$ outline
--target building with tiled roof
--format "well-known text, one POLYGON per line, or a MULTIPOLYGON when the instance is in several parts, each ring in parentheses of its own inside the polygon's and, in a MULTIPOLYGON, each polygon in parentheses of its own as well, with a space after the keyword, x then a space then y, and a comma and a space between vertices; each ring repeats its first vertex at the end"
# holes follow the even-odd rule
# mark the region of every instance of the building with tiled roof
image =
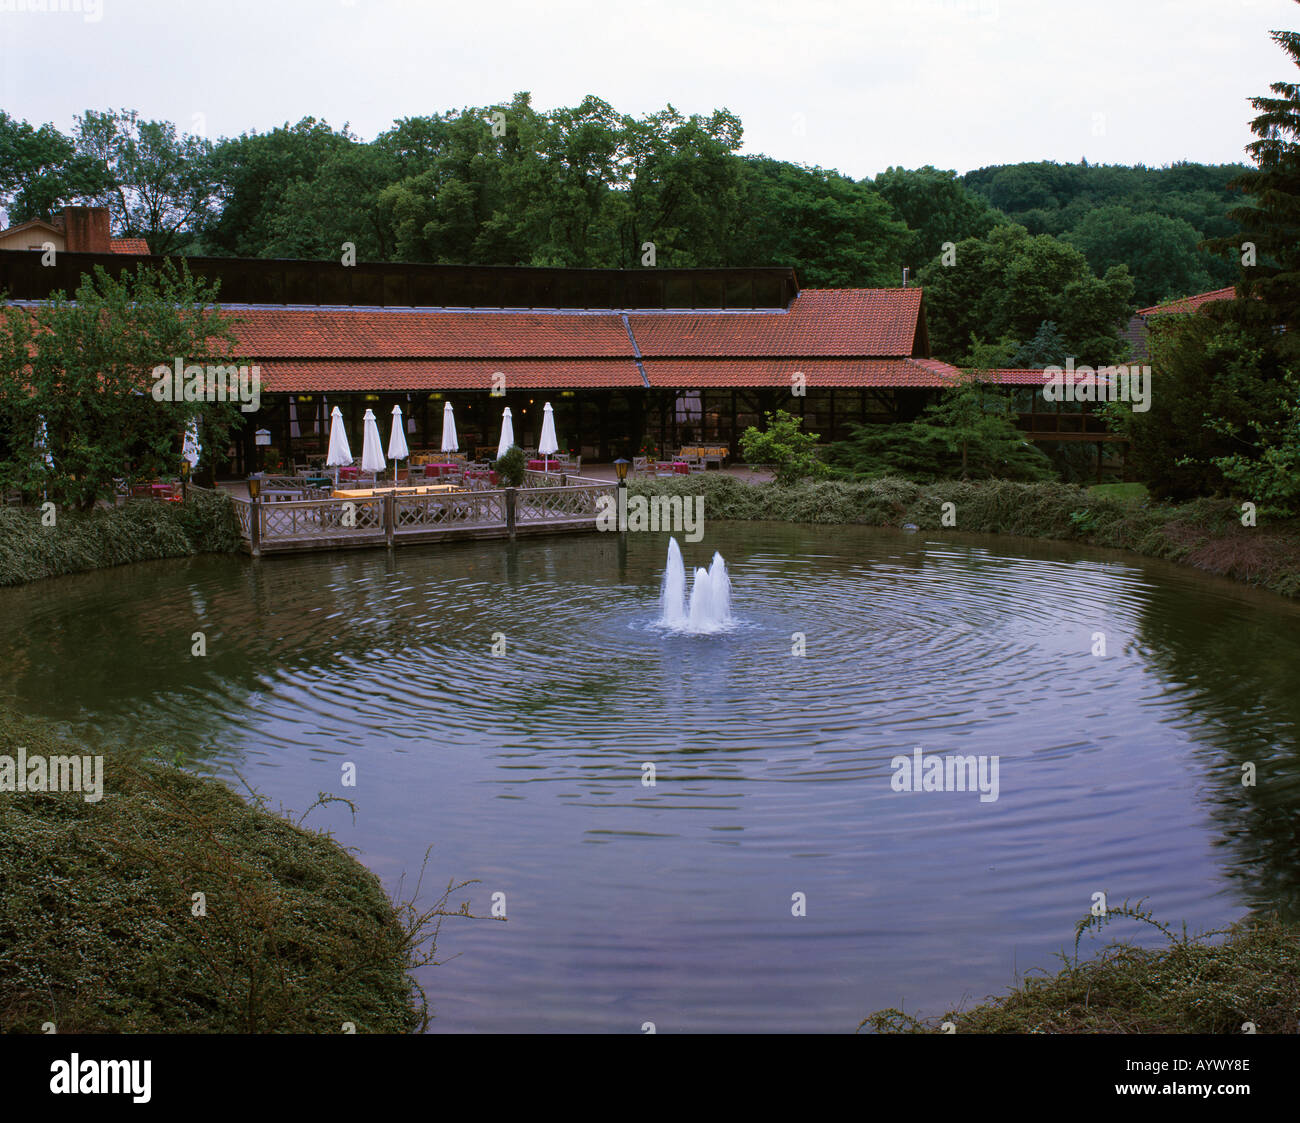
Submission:
POLYGON ((1228 287, 1193 295, 1138 310, 1120 335, 1129 343, 1131 358, 1141 360, 1149 357, 1149 333, 1147 325, 1150 318, 1162 315, 1184 315, 1193 313, 1206 304, 1226 300, 1233 300, 1236 296, 1235 287, 1228 287))
MULTIPOLYGON (((929 358, 921 290, 914 289, 795 290, 785 307, 733 309, 567 309, 229 308, 242 353, 259 364, 272 418, 277 401, 292 401, 281 423, 298 437, 323 433, 328 409, 342 403, 350 415, 369 406, 384 415, 400 404, 418 443, 436 437, 443 400, 453 400, 461 426, 471 440, 489 443, 502 405, 510 404, 525 443, 541 410, 536 393, 559 394, 557 423, 595 455, 609 455, 616 432, 642 417, 647 439, 669 448, 690 438, 735 443, 740 432, 771 408, 791 408, 827 440, 852 420, 887 420, 922 409, 927 393, 949 384, 957 369, 929 358), (493 402, 493 386, 505 389, 493 402)), ((281 437, 271 419, 272 441, 281 437)))
POLYGON ((56 253, 110 253, 128 255, 148 255, 150 251, 145 238, 113 238, 110 233, 108 208, 98 207, 66 207, 50 222, 34 219, 0 231, 0 250, 43 251, 52 246, 56 253))
POLYGON ((1236 290, 1233 285, 1223 288, 1186 297, 1145 308, 1138 311, 1137 315, 1145 317, 1167 314, 1191 314, 1205 304, 1236 299, 1236 290))
MULTIPOLYGON (((251 462, 253 429, 268 430, 272 447, 295 459, 324 451, 330 411, 338 405, 354 434, 367 407, 384 419, 400 405, 413 449, 438 447, 444 402, 454 403, 463 448, 495 447, 503 406, 511 406, 517 438, 526 447, 538 436, 544 401, 553 403, 560 441, 589 456, 631 455, 648 443, 666 451, 691 442, 726 443, 736 452, 740 433, 779 407, 798 414, 823 443, 845 438, 852 423, 910 420, 962 375, 957 368, 930 356, 923 291, 918 288, 799 289, 793 269, 647 270, 566 270, 369 263, 350 267, 330 263, 187 258, 190 272, 221 283, 221 304, 235 331, 240 356, 260 368, 262 408, 246 431, 236 468, 251 462)), ((39 300, 59 288, 70 292, 88 268, 123 269, 126 259, 103 254, 62 255, 52 268, 36 268, 29 255, 0 253, 0 287, 21 300, 39 300)), ((1042 381, 1041 371, 1010 371, 997 378, 1031 396, 1042 381)))

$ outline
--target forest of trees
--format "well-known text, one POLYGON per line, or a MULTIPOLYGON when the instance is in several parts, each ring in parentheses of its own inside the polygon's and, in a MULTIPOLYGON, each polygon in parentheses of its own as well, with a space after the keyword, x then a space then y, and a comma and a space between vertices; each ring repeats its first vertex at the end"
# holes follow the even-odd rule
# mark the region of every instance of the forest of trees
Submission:
POLYGON ((53 216, 64 203, 107 204, 117 236, 146 238, 155 253, 336 259, 349 241, 359 259, 540 266, 640 267, 649 241, 659 267, 789 265, 805 287, 900 285, 905 265, 927 289, 935 353, 953 361, 968 361, 981 344, 1010 356, 1028 345, 1045 320, 1054 322, 1079 362, 1122 357, 1116 329, 1133 308, 1233 283, 1234 261, 1199 248, 1204 239, 1231 236, 1229 180, 1245 167, 1181 164, 1159 169, 1038 163, 983 168, 963 175, 930 167, 888 170, 867 179, 740 152, 743 123, 727 109, 686 117, 672 108, 635 118, 590 95, 578 106, 539 111, 524 92, 507 103, 404 118, 369 142, 313 118, 213 142, 128 110, 84 112, 69 134, 0 114, 0 202, 11 224, 53 216))

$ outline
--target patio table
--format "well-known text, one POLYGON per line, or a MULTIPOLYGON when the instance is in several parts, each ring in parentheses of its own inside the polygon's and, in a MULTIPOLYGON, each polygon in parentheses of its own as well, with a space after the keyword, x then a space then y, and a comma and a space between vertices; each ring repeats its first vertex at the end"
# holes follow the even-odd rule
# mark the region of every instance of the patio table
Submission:
POLYGON ((394 488, 393 487, 366 489, 333 490, 332 498, 343 499, 369 498, 380 497, 389 493, 395 493, 399 495, 417 495, 446 493, 460 490, 454 484, 440 484, 423 486, 394 488))
POLYGON ((673 461, 671 462, 656 462, 655 465, 656 472, 689 475, 689 464, 681 461, 673 461))

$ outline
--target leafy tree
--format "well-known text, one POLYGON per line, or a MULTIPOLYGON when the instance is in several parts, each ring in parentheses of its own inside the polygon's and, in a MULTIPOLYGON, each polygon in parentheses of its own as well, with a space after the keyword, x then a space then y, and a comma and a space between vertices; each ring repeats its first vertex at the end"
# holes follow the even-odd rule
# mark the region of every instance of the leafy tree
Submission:
MULTIPOLYGON (((1242 165, 1203 165, 1180 161, 1166 167, 1091 165, 1084 161, 1071 166, 1044 161, 979 169, 962 176, 963 185, 1032 233, 1065 236, 1080 230, 1096 212, 1116 206, 1128 213, 1121 221, 1127 227, 1147 216, 1166 218, 1192 227, 1197 239, 1231 236, 1237 227, 1227 214, 1234 202, 1229 183, 1245 169, 1242 165)), ((1169 278, 1168 294, 1179 296, 1232 283, 1235 279, 1235 265, 1201 247, 1192 252, 1187 288, 1181 288, 1177 278, 1169 278), (1194 276, 1198 272, 1209 275, 1209 284, 1194 276)), ((1121 258, 1139 277, 1139 303, 1150 304, 1166 293, 1148 298, 1142 275, 1158 272, 1159 256, 1151 252, 1131 261, 1121 258)), ((1186 269, 1185 232, 1180 226, 1153 230, 1152 236, 1177 240, 1176 260, 1186 269)), ((1091 250, 1080 240, 1094 269, 1099 272, 1118 261, 1091 250)), ((1079 237, 1090 242, 1103 240, 1104 230, 1084 230, 1079 237)), ((1161 288, 1158 275, 1153 288, 1161 288)))
POLYGON ((93 161, 77 155, 73 142, 48 123, 36 129, 26 122, 16 120, 0 109, 0 205, 6 212, 9 224, 14 225, 34 219, 50 222, 61 205, 90 197, 103 190, 107 184, 107 169, 93 161))
POLYGON ((1278 409, 1269 415, 1247 419, 1241 426, 1244 432, 1235 432, 1229 419, 1212 418, 1209 423, 1214 433, 1231 439, 1236 447, 1244 442, 1248 451, 1238 451, 1214 458, 1213 462, 1238 495, 1251 498, 1266 513, 1286 517, 1300 515, 1300 376, 1293 370, 1283 371, 1278 389, 1278 409))
POLYGON ((1245 463, 1258 461, 1266 447, 1276 447, 1287 416, 1288 391, 1270 329, 1256 323, 1221 321, 1218 315, 1203 311, 1191 316, 1161 317, 1151 322, 1150 364, 1156 375, 1149 411, 1136 414, 1119 402, 1107 407, 1116 427, 1131 439, 1130 463, 1154 495, 1182 500, 1223 491, 1230 485, 1223 467, 1230 464, 1236 477, 1244 482, 1245 463))
POLYGON ((737 264, 793 266, 804 287, 874 287, 898 285, 909 233, 882 195, 872 189, 869 183, 858 183, 833 171, 803 167, 758 156, 745 160, 745 232, 737 239, 741 249, 733 254, 737 264))
POLYGON ((203 138, 179 134, 171 122, 143 120, 136 111, 102 112, 87 110, 76 122, 75 139, 77 154, 105 169, 107 183, 88 200, 109 207, 112 222, 125 237, 144 237, 155 254, 171 253, 186 239, 186 233, 204 222, 217 198, 210 164, 211 144, 203 138))
POLYGON ((1113 205, 1092 210, 1082 221, 1063 236, 1065 241, 1081 250, 1095 272, 1100 273, 1114 266, 1127 265, 1134 278, 1134 295, 1137 303, 1144 307, 1166 300, 1214 288, 1214 281, 1205 266, 1205 255, 1198 251, 1201 234, 1186 221, 1151 213, 1136 213, 1123 206, 1113 205))
POLYGON ((826 474, 826 466, 816 453, 816 445, 821 435, 801 432, 802 419, 782 409, 765 413, 766 429, 761 431, 753 426, 747 428, 738 441, 746 463, 773 465, 777 483, 792 484, 802 479, 826 474))
POLYGON ((657 257, 663 264, 684 267, 730 264, 736 217, 745 204, 743 184, 744 166, 735 155, 744 133, 739 118, 724 108, 706 117, 697 114, 685 119, 671 104, 663 110, 638 119, 623 118, 623 142, 612 154, 627 153, 620 176, 609 184, 615 189, 608 201, 613 204, 620 236, 619 264, 632 268, 640 263, 643 242, 654 242, 657 257))
POLYGON ((214 289, 169 265, 161 270, 139 269, 116 280, 100 268, 84 279, 71 301, 59 292, 33 310, 10 305, 0 309, 0 484, 48 494, 55 502, 85 508, 113 494, 116 477, 141 478, 176 469, 184 430, 192 418, 202 418, 201 432, 207 456, 227 444, 231 427, 242 422, 237 402, 158 401, 152 396, 154 368, 180 358, 192 363, 233 363, 234 330, 213 302, 214 289), (52 467, 34 447, 42 420, 52 467))
POLYGON ((954 171, 942 171, 928 165, 914 171, 892 167, 874 177, 874 187, 913 232, 903 252, 905 263, 915 268, 939 256, 944 242, 958 243, 968 238, 985 236, 1000 219, 982 197, 968 192, 954 171))
POLYGON ((1125 349, 1117 331, 1132 309, 1132 280, 1124 266, 1113 267, 1101 278, 1095 277, 1081 251, 1046 235, 1031 236, 1022 226, 1004 225, 996 227, 984 238, 968 238, 956 246, 956 264, 947 266, 935 261, 921 271, 920 280, 925 287, 931 345, 940 357, 957 358, 958 348, 975 333, 994 338, 1030 339, 1044 320, 1054 320, 1076 362, 1100 365, 1119 360, 1125 349))
POLYGON ((247 133, 233 139, 223 139, 214 147, 210 163, 212 180, 219 202, 218 213, 201 225, 205 246, 215 253, 246 257, 265 257, 278 235, 277 213, 289 188, 300 180, 312 180, 334 152, 357 142, 345 129, 337 133, 324 122, 308 116, 292 126, 287 123, 266 134, 247 133))
POLYGON ((394 238, 378 201, 384 185, 393 175, 394 165, 389 154, 379 146, 356 144, 334 150, 313 178, 293 180, 267 217, 268 242, 263 250, 268 257, 339 259, 345 241, 354 244, 357 260, 393 260, 394 238))

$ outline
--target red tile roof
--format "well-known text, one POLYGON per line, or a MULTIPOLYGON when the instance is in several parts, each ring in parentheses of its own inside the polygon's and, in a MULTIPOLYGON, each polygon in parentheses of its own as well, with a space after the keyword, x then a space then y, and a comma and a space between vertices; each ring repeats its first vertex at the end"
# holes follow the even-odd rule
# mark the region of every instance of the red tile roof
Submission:
POLYGON ((266 309, 235 309, 229 313, 241 321, 234 326, 243 350, 258 357, 327 358, 331 359, 428 358, 621 357, 633 356, 631 343, 617 314, 590 315, 493 312, 392 311, 323 308, 306 310, 266 309))
POLYGON ((1232 300, 1236 298, 1236 287, 1229 287, 1198 294, 1163 304, 1140 309, 1137 313, 1138 317, 1161 314, 1193 313, 1204 304, 1224 300, 1232 300))
POLYGON ((111 242, 111 252, 119 254, 150 255, 150 250, 146 240, 142 238, 113 238, 111 242))
POLYGON ((286 359, 258 359, 264 390, 273 393, 289 393, 432 390, 466 390, 489 391, 494 388, 493 374, 504 373, 506 390, 589 388, 643 388, 644 384, 632 359, 509 359, 489 362, 448 359, 368 359, 364 360, 286 359))
POLYGON ((793 375, 797 372, 804 374, 804 385, 811 389, 834 388, 905 387, 928 388, 948 386, 960 372, 947 364, 925 362, 908 358, 813 358, 688 359, 650 359, 645 362, 647 376, 652 388, 701 389, 739 387, 790 387, 795 385, 793 375))
POLYGON ((906 356, 912 354, 922 297, 921 289, 803 289, 785 312, 642 313, 629 316, 629 321, 643 355, 692 356, 809 355, 906 356))
MULTIPOLYGON (((508 388, 644 386, 626 326, 618 312, 567 313, 345 309, 232 308, 239 352, 260 365, 269 390, 291 392, 396 389, 490 389, 494 371, 506 373, 508 388)), ((791 371, 803 370, 809 386, 934 386, 947 384, 941 371, 956 371, 946 364, 910 359, 921 310, 921 289, 802 290, 785 312, 642 312, 627 316, 651 386, 774 386, 790 384, 791 371)))

